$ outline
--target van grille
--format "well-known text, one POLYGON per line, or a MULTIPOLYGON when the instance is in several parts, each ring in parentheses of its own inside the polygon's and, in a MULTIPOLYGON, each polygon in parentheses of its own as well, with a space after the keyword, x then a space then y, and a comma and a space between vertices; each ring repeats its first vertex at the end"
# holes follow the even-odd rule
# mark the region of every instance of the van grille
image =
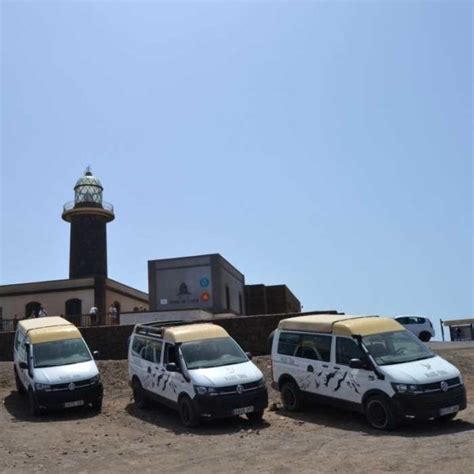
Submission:
MULTIPOLYGON (((441 382, 442 381, 428 384, 419 385, 422 388, 423 392, 428 392, 441 391, 441 382)), ((448 389, 458 386, 461 382, 459 377, 454 377, 456 378, 452 378, 445 381, 448 385, 448 389)))
MULTIPOLYGON (((89 386, 94 384, 94 378, 91 378, 80 381, 75 381, 73 382, 76 388, 81 388, 89 386)), ((53 391, 58 391, 69 390, 69 384, 72 382, 67 382, 69 383, 56 384, 52 385, 50 390, 53 391)))
MULTIPOLYGON (((231 385, 233 386, 229 386, 216 388, 216 392, 220 395, 230 394, 235 393, 237 393, 237 386, 239 385, 231 385)), ((259 388, 259 383, 260 382, 256 381, 255 382, 251 382, 242 384, 240 384, 242 387, 244 392, 250 391, 259 388)))

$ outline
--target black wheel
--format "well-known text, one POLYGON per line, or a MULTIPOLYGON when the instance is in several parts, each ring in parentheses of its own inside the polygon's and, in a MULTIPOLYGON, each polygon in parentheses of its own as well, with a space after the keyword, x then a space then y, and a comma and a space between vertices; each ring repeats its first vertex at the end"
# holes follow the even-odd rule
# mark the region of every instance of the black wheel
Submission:
POLYGON ((246 414, 247 418, 252 422, 261 422, 263 418, 264 410, 259 410, 249 413, 246 414))
POLYGON ((23 385, 17 373, 16 368, 14 369, 16 388, 17 388, 17 392, 21 395, 25 394, 25 390, 23 385))
POLYGON ((281 396, 283 405, 286 410, 292 412, 300 410, 302 407, 302 399, 300 390, 296 383, 290 381, 283 384, 281 388, 281 396))
POLYGON ((452 413, 445 415, 441 416, 437 418, 436 417, 436 421, 444 423, 452 420, 457 416, 458 412, 454 412, 456 413, 452 413))
POLYGON ((100 398, 91 403, 91 408, 95 411, 99 413, 101 412, 102 408, 102 398, 100 398))
POLYGON ((427 332, 423 332, 419 335, 419 339, 423 342, 429 342, 431 338, 431 334, 427 332))
POLYGON ((133 394, 134 402, 137 408, 141 409, 145 409, 148 405, 148 400, 143 388, 139 380, 138 379, 134 379, 132 385, 133 394))
POLYGON ((374 396, 369 398, 365 404, 365 414, 369 423, 373 428, 381 430, 390 430, 396 428, 397 424, 397 420, 389 403, 383 396, 374 396))
POLYGON ((179 412, 182 423, 187 427, 195 427, 199 425, 199 419, 193 406, 192 401, 188 397, 184 396, 181 399, 179 403, 179 412))
POLYGON ((34 393, 31 389, 28 392, 28 404, 29 412, 31 416, 39 416, 41 412, 34 393))

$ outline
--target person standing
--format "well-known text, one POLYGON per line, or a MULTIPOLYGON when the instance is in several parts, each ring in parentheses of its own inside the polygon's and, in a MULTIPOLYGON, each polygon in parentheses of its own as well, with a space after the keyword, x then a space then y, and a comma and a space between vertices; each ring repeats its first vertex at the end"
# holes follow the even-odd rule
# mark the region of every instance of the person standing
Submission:
POLYGON ((97 323, 97 319, 98 309, 96 305, 94 304, 91 308, 89 312, 90 317, 90 321, 91 325, 96 325, 97 323))
POLYGON ((110 306, 108 311, 110 324, 117 324, 117 316, 118 314, 116 306, 112 303, 110 306))
POLYGON ((48 316, 48 314, 44 307, 41 306, 39 311, 37 317, 44 317, 48 316))

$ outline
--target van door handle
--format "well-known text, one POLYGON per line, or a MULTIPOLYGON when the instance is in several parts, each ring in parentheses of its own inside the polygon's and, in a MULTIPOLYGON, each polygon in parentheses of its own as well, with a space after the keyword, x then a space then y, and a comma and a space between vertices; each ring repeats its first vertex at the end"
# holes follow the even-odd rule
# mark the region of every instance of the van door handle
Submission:
POLYGON ((334 366, 335 371, 336 370, 340 370, 340 367, 336 366, 334 366))
POLYGON ((330 366, 326 364, 322 364, 323 369, 324 368, 328 368, 330 366))
POLYGON ((151 373, 151 369, 148 365, 147 372, 150 373, 151 373))
POLYGON ((314 369, 312 365, 308 365, 307 367, 307 371, 312 373, 313 371, 314 373, 314 369))

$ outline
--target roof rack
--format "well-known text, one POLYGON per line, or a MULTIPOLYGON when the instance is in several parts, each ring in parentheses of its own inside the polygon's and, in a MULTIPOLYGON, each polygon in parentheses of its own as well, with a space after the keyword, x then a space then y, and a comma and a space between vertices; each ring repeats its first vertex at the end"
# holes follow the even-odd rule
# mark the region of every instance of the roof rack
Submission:
POLYGON ((188 324, 189 322, 181 320, 174 321, 161 321, 146 323, 140 323, 136 325, 134 329, 134 333, 145 335, 162 337, 164 332, 167 327, 188 324))

